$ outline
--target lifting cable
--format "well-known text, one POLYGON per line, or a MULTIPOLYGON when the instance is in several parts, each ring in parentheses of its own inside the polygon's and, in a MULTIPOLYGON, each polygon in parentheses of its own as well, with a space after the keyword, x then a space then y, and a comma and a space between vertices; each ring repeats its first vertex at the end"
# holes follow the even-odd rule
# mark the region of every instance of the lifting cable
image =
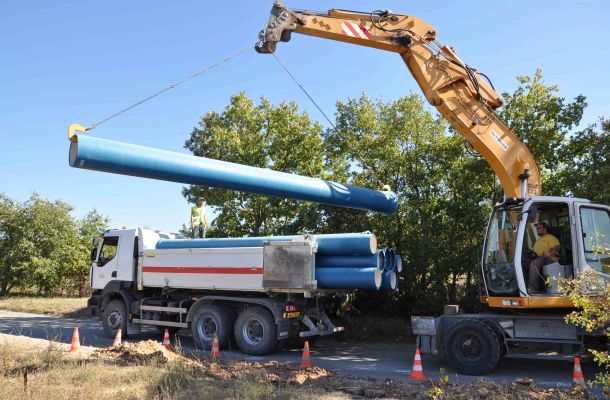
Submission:
POLYGON ((335 125, 331 121, 330 119, 317 103, 307 91, 299 82, 288 69, 280 60, 275 53, 271 53, 277 62, 299 87, 310 100, 318 110, 325 118, 332 127, 336 129, 335 125))
POLYGON ((110 120, 142 104, 164 93, 169 90, 174 88, 203 74, 243 54, 249 50, 252 50, 253 46, 249 46, 219 61, 204 68, 181 80, 172 84, 157 92, 119 111, 112 114, 87 128, 86 130, 89 131, 110 120))

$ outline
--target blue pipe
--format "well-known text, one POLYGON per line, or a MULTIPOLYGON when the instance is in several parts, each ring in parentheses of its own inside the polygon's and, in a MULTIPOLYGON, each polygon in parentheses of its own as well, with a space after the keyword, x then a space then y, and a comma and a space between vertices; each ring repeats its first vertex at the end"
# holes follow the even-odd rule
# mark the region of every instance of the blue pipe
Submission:
POLYGON ((320 288, 353 289, 380 289, 382 278, 382 272, 377 268, 316 268, 315 273, 316 279, 320 288))
POLYGON ((393 269, 395 264, 395 250, 387 247, 386 252, 386 259, 385 270, 388 271, 393 269))
POLYGON ((396 290, 398 282, 397 276, 396 272, 392 270, 387 270, 389 271, 383 271, 382 274, 382 282, 380 288, 383 289, 387 289, 396 290))
POLYGON ((371 233, 338 233, 336 234, 327 234, 315 235, 316 241, 318 244, 318 253, 322 254, 351 255, 374 255, 377 249, 377 240, 375 235, 371 233))
POLYGON ((378 267, 381 271, 382 270, 386 267, 385 266, 386 253, 384 249, 379 249, 376 252, 377 257, 378 255, 379 262, 378 267))
POLYGON ((381 269, 384 261, 383 257, 377 253, 372 255, 352 256, 330 256, 320 255, 316 256, 315 261, 316 268, 368 268, 373 267, 381 269))
POLYGON ((380 191, 292 174, 173 152, 79 134, 72 138, 69 155, 69 163, 72 167, 175 182, 221 188, 284 198, 291 198, 336 206, 376 211, 391 214, 397 209, 397 199, 395 193, 388 191, 380 191))
POLYGON ((395 258, 395 265, 394 270, 398 273, 402 272, 403 268, 403 266, 401 258, 399 254, 397 254, 395 258))
MULTIPOLYGON (((343 255, 352 255, 357 254, 366 255, 375 253, 377 241, 375 235, 370 233, 345 233, 343 234, 328 234, 314 235, 318 246, 318 253, 326 255, 330 254, 343 255)), ((218 238, 200 239, 160 239, 156 245, 157 249, 211 248, 248 247, 262 247, 265 241, 292 241, 297 236, 271 236, 269 237, 218 238)))

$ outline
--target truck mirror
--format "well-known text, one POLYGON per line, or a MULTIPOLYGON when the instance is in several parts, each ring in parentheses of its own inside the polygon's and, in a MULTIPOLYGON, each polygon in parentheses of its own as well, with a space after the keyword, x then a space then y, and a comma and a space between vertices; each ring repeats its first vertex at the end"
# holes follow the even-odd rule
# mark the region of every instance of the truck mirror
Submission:
POLYGON ((95 261, 95 260, 97 256, 97 248, 95 247, 93 248, 92 249, 90 254, 90 258, 92 262, 95 261))

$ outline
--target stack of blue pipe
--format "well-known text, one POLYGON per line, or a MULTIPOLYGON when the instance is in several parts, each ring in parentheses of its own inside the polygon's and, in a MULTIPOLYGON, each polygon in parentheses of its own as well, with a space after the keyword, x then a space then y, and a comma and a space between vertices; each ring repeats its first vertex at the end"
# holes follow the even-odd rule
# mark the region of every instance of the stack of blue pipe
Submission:
MULTIPOLYGON (((320 288, 337 289, 386 289, 395 290, 397 286, 397 274, 402 268, 402 263, 399 257, 393 249, 377 249, 377 241, 374 234, 366 232, 364 233, 327 234, 315 235, 318 251, 315 258, 315 277, 320 288)), ((265 242, 282 241, 291 241, 297 236, 271 236, 265 237, 190 239, 160 239, 156 245, 156 249, 209 248, 254 247, 262 247, 265 242)))

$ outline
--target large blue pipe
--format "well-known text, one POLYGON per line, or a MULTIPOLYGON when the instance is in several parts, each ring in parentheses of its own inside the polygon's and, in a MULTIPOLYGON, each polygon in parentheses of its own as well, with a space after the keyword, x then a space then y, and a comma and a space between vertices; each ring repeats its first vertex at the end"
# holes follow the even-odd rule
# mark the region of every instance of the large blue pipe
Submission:
POLYGON ((386 252, 386 259, 385 270, 388 271, 394 269, 395 263, 395 250, 387 247, 386 252))
POLYGON ((316 279, 320 288, 351 289, 380 289, 382 278, 382 271, 377 268, 316 268, 315 273, 316 279))
POLYGON ((403 266, 402 261, 400 255, 397 254, 395 258, 395 266, 394 268, 397 273, 398 273, 402 272, 403 266))
MULTIPOLYGON (((377 241, 375 235, 370 233, 346 233, 342 234, 328 234, 314 235, 318 246, 318 253, 326 255, 352 255, 356 254, 365 255, 370 255, 376 252, 377 241)), ((297 236, 271 236, 269 237, 218 238, 200 239, 160 239, 156 245, 157 249, 211 248, 248 247, 262 247, 265 241, 292 241, 297 236)))
POLYGON ((377 253, 372 255, 352 256, 344 256, 322 255, 316 256, 315 262, 316 268, 367 268, 374 267, 382 270, 384 261, 383 257, 377 253))
POLYGON ((389 271, 383 271, 382 274, 382 282, 380 288, 383 289, 388 289, 395 290, 397 289, 398 281, 396 272, 392 270, 387 270, 389 271))
POLYGON ((188 184, 222 188, 284 198, 292 198, 337 206, 375 211, 391 214, 397 209, 397 199, 395 193, 388 191, 379 191, 292 174, 173 152, 78 134, 71 138, 69 157, 69 164, 73 167, 188 184))

